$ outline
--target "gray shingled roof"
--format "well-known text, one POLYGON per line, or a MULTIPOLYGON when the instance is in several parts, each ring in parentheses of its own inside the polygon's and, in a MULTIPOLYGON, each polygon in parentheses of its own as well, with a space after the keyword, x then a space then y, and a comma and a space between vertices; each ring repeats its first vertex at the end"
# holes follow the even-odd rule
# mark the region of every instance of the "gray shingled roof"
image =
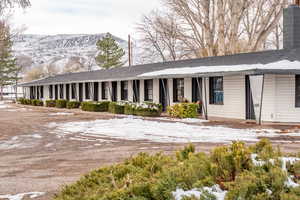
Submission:
MULTIPOLYGON (((277 50, 249 53, 240 54, 225 56, 211 57, 195 59, 167 62, 132 66, 133 67, 126 67, 114 68, 106 70, 101 70, 86 72, 74 73, 70 73, 58 75, 39 80, 21 84, 21 86, 45 85, 63 83, 81 82, 96 81, 109 81, 126 80, 141 79, 139 75, 150 72, 171 68, 191 67, 212 66, 231 66, 245 64, 264 64, 271 63, 283 60, 296 61, 300 61, 300 49, 284 49, 282 50, 277 50)), ((249 72, 247 73, 288 73, 286 74, 295 73, 300 73, 299 71, 284 70, 284 65, 282 70, 263 71, 249 72)))

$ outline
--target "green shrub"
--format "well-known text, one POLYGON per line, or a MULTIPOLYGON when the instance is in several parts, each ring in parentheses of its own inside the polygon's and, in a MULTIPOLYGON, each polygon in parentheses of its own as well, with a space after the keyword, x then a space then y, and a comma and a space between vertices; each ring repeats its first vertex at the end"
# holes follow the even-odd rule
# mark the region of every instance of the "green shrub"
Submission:
MULTIPOLYGON (((76 183, 65 187, 55 198, 55 200, 99 199, 103 200, 146 200, 150 199, 157 200, 163 200, 174 199, 172 193, 177 189, 190 190, 196 188, 210 187, 217 184, 227 192, 225 200, 292 200, 300 199, 300 187, 292 188, 285 185, 287 179, 287 175, 291 175, 282 170, 280 162, 275 162, 271 165, 257 166, 253 165, 250 155, 254 153, 259 155, 269 149, 268 145, 260 145, 263 143, 267 144, 267 141, 263 141, 255 147, 247 147, 244 143, 236 142, 230 145, 216 148, 211 154, 200 153, 196 153, 193 144, 186 147, 174 156, 160 153, 153 155, 142 153, 128 159, 121 163, 95 170, 84 176, 76 183)), ((186 200, 216 200, 215 196, 205 191, 200 197, 185 197, 186 200)), ((269 151, 270 155, 276 155, 269 151)), ((278 160, 278 156, 273 159, 278 160)))
POLYGON ((56 108, 66 108, 67 106, 67 102, 69 101, 61 99, 60 100, 56 100, 56 108))
POLYGON ((23 98, 19 98, 18 101, 20 104, 25 105, 32 105, 32 101, 31 103, 32 100, 23 98))
POLYGON ((35 99, 33 100, 31 100, 31 105, 36 106, 43 106, 44 105, 43 101, 35 99))
POLYGON ((81 102, 77 101, 71 101, 67 102, 66 108, 67 107, 69 109, 75 109, 80 108, 81 102))
POLYGON ((115 102, 110 102, 109 107, 109 112, 113 113, 114 114, 124 114, 124 112, 125 106, 123 105, 121 105, 115 102))
POLYGON ((130 104, 126 104, 124 107, 124 114, 129 115, 134 115, 137 113, 135 112, 136 110, 135 106, 134 106, 130 104))
POLYGON ((96 112, 107 112, 109 107, 110 102, 106 101, 102 101, 104 102, 82 102, 81 104, 81 108, 83 111, 96 112))
POLYGON ((56 107, 56 100, 46 100, 46 107, 56 107))
POLYGON ((198 109, 199 105, 195 103, 179 103, 168 107, 167 111, 169 115, 170 116, 176 118, 196 118, 198 114, 198 109))
POLYGON ((149 117, 155 117, 160 116, 162 111, 162 107, 161 104, 157 104, 150 102, 146 102, 142 103, 127 103, 125 104, 124 113, 128 115, 135 115, 149 117))

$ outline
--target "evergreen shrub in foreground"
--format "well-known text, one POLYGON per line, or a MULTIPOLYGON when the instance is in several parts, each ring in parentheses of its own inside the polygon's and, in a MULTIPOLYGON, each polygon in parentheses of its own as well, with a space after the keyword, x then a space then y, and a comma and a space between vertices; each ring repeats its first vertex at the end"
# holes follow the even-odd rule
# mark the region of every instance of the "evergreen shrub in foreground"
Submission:
MULTIPOLYGON (((111 200, 173 200, 174 198, 172 193, 178 189, 189 190, 198 188, 200 192, 202 187, 210 187, 217 184, 223 191, 227 191, 225 200, 296 200, 300 199, 300 187, 292 187, 287 185, 288 176, 294 181, 299 183, 300 179, 296 177, 292 178, 292 170, 294 166, 299 166, 299 162, 288 165, 288 172, 282 170, 282 163, 280 160, 281 153, 266 140, 263 140, 257 144, 249 147, 241 142, 235 142, 230 145, 215 148, 210 154, 200 153, 196 153, 193 145, 190 145, 182 150, 177 152, 175 156, 165 155, 161 153, 153 155, 145 153, 141 153, 134 157, 126 160, 122 163, 97 169, 82 177, 77 183, 64 187, 60 193, 54 198, 57 200, 66 200, 88 199, 111 200), (257 161, 260 161, 261 165, 255 164, 252 157, 255 153, 257 161)), ((184 200, 210 200, 217 198, 208 192, 204 192, 201 197, 185 197, 184 200)))
POLYGON ((115 102, 110 102, 109 107, 109 112, 115 114, 124 114, 124 112, 125 106, 123 105, 121 105, 115 102))

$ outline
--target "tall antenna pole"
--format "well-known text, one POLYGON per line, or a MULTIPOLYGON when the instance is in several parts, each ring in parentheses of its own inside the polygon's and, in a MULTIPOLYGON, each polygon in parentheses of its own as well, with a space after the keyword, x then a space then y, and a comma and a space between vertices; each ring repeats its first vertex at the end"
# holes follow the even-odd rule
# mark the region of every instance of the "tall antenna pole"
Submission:
POLYGON ((128 51, 129 65, 130 67, 132 64, 132 60, 131 57, 132 59, 131 55, 132 51, 131 53, 132 50, 131 45, 131 37, 132 36, 128 35, 128 51))

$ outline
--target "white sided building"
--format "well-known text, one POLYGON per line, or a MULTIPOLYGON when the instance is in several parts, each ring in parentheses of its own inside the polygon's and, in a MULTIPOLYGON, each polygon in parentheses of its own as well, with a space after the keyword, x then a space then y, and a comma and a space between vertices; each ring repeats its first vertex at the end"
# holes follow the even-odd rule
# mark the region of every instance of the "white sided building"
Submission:
POLYGON ((284 46, 283 50, 278 50, 223 56, 141 65, 86 72, 63 74, 23 84, 26 98, 47 100, 52 99, 61 99, 83 101, 130 101, 137 102, 150 101, 162 104, 164 108, 177 103, 184 99, 194 102, 202 101, 203 107, 203 116, 217 117, 268 122, 300 122, 300 6, 293 5, 284 10, 284 46))

